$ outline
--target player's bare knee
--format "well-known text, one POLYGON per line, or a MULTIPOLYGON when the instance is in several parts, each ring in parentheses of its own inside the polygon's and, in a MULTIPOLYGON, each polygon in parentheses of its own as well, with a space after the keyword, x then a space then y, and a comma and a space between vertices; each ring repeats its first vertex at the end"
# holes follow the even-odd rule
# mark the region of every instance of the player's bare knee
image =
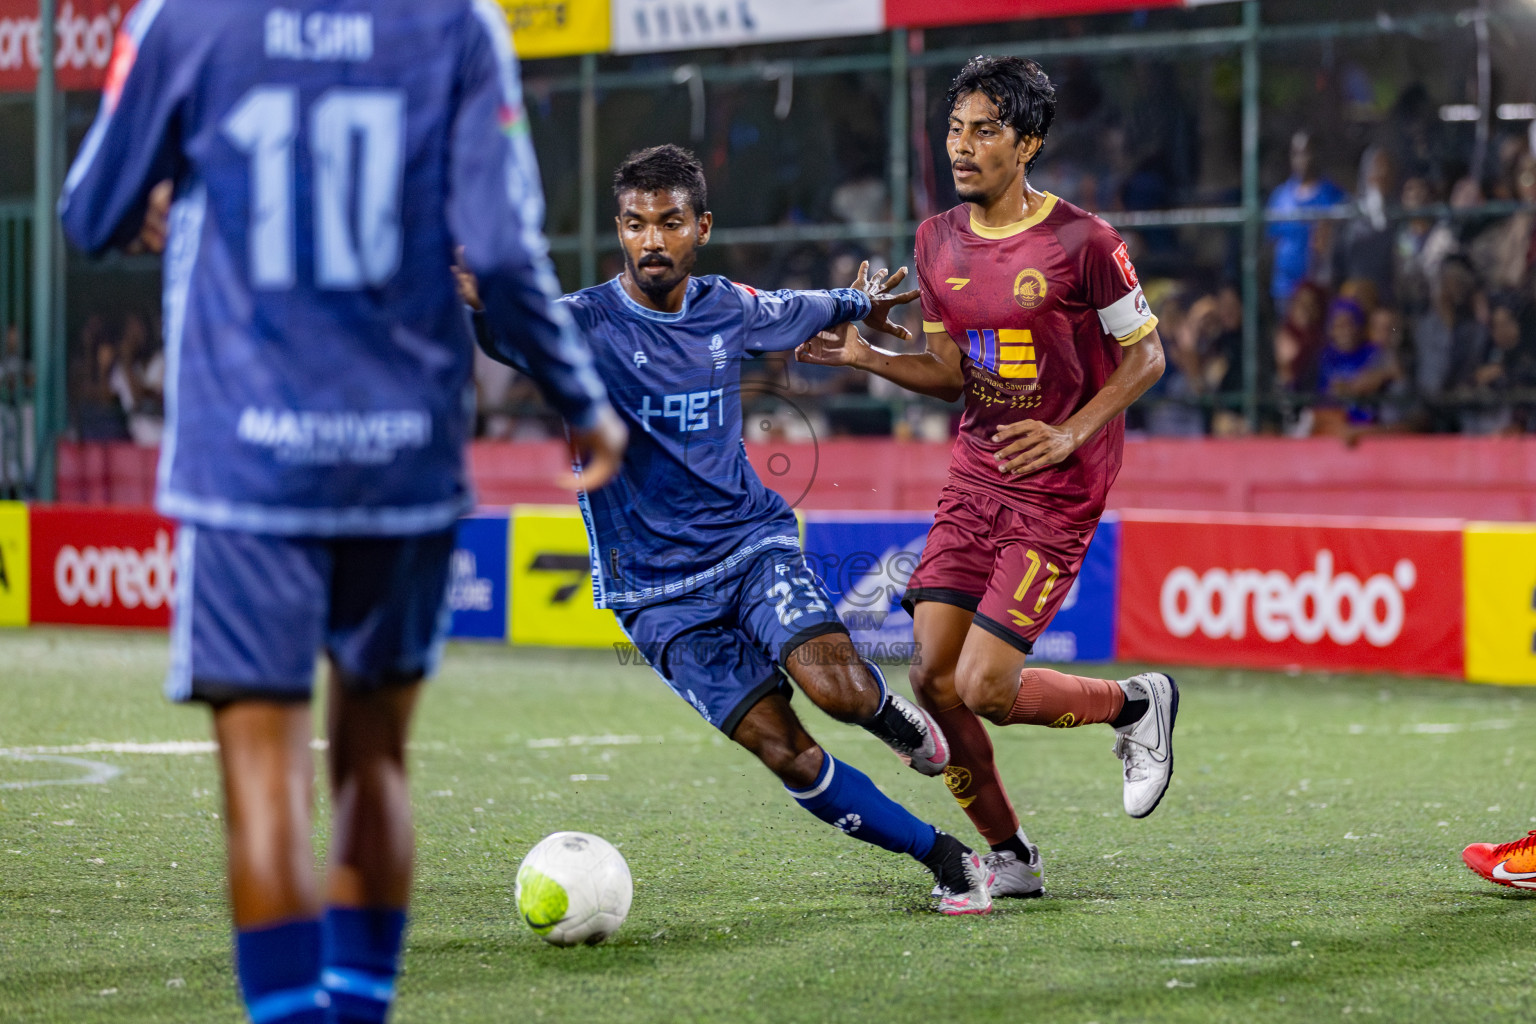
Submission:
POLYGON ((880 685, 845 633, 838 633, 812 639, 801 645, 786 658, 785 668, 810 700, 831 717, 845 723, 865 722, 879 710, 881 695, 880 685))
POLYGON ((942 708, 953 705, 955 684, 953 670, 947 667, 943 668, 920 661, 916 661, 909 666, 908 675, 909 681, 918 704, 928 709, 942 708))
POLYGON ((856 666, 842 666, 823 668, 802 684, 802 689, 820 709, 839 722, 848 723, 861 723, 868 720, 880 710, 880 686, 866 667, 861 664, 856 666))
POLYGON ((1008 678, 1003 676, 984 665, 967 665, 962 663, 956 674, 955 681, 956 692, 962 701, 973 713, 996 724, 1002 724, 1010 711, 1015 699, 1018 681, 1016 677, 1008 678))

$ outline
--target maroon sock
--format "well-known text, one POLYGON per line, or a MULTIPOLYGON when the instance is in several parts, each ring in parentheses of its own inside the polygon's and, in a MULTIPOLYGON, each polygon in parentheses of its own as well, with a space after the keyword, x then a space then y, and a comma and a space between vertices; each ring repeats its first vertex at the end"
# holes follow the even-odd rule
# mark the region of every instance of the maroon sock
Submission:
POLYGON ((1120 712, 1125 701, 1124 692, 1115 681, 1075 676, 1048 669, 1027 668, 1021 673, 1020 686, 1012 708, 1002 724, 1034 724, 1057 728, 1068 728, 1086 724, 1112 722, 1120 712))

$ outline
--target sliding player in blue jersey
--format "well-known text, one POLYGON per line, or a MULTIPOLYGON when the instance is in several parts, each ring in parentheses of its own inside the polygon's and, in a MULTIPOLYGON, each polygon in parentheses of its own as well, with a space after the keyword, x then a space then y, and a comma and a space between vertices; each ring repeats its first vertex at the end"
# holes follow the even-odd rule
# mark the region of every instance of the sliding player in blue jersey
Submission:
POLYGON ((392 1003, 415 846, 403 754, 419 684, 438 661, 455 520, 471 504, 463 459, 472 350, 448 265, 457 243, 483 284, 488 314, 569 423, 593 487, 615 470, 625 435, 559 294, 541 231, 543 203, 505 17, 491 0, 287 0, 280 6, 235 0, 142 0, 124 25, 100 114, 69 175, 60 209, 67 234, 88 252, 133 243, 143 227, 151 249, 164 240, 168 429, 159 467, 158 508, 181 521, 169 694, 211 705, 220 750, 239 984, 253 1024, 384 1022, 392 1003), (327 876, 316 879, 312 854, 310 685, 320 649, 331 661, 329 741, 332 824, 327 876), (146 206, 165 181, 175 188, 166 237, 146 206))
MULTIPOLYGON (((925 712, 888 689, 877 667, 860 659, 827 593, 801 553, 796 518, 785 500, 762 484, 742 448, 740 369, 745 354, 791 350, 822 329, 855 319, 891 331, 887 312, 916 294, 894 295, 891 282, 827 291, 758 292, 716 276, 693 277, 696 253, 712 229, 702 168, 692 154, 673 145, 632 154, 616 172, 617 225, 627 267, 620 277, 562 300, 587 333, 599 373, 630 428, 631 445, 625 465, 610 485, 585 489, 581 502, 588 530, 596 604, 614 610, 632 642, 667 684, 718 729, 757 756, 809 812, 857 839, 912 856, 935 873, 942 914, 984 914, 991 906, 985 869, 975 853, 889 799, 860 771, 832 757, 809 735, 790 706, 788 678, 832 718, 864 726, 926 775, 942 774, 949 756, 942 733, 925 712)), ((496 330, 478 330, 481 346, 494 356, 518 364, 496 330)))

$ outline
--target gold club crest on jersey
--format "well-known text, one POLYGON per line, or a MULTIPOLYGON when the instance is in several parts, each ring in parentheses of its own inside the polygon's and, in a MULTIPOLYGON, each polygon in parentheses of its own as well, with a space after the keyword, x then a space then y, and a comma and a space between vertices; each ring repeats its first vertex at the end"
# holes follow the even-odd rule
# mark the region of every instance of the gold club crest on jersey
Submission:
POLYGON ((1015 281, 1013 290, 1015 302, 1024 309, 1034 309, 1044 302, 1048 289, 1046 278, 1042 272, 1033 268, 1027 268, 1020 272, 1015 281))

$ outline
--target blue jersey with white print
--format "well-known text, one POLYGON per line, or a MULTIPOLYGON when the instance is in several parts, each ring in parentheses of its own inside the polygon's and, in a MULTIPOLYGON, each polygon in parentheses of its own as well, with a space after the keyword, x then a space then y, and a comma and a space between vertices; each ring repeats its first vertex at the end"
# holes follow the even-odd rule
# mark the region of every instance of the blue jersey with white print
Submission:
POLYGON ((504 344, 516 349, 557 410, 578 426, 592 423, 605 399, 584 343, 563 306, 542 233, 543 202, 505 16, 492 0, 280 0, 143 0, 125 22, 99 115, 68 177, 59 208, 68 237, 92 253, 129 241, 139 232, 150 188, 168 178, 176 187, 164 273, 167 433, 161 456, 157 504, 167 514, 206 526, 289 535, 406 534, 445 528, 471 503, 462 453, 470 421, 472 351, 450 266, 460 244, 504 344))
POLYGON ((631 434, 624 465, 613 482, 580 498, 589 534, 595 599, 599 607, 638 607, 674 597, 726 577, 758 552, 776 547, 799 549, 795 516, 782 497, 765 487, 748 461, 742 441, 741 364, 744 355, 791 349, 826 327, 869 315, 869 297, 856 290, 759 292, 717 276, 691 278, 681 310, 673 315, 648 309, 630 298, 619 279, 566 296, 560 303, 570 310, 590 341, 597 368, 631 434))

